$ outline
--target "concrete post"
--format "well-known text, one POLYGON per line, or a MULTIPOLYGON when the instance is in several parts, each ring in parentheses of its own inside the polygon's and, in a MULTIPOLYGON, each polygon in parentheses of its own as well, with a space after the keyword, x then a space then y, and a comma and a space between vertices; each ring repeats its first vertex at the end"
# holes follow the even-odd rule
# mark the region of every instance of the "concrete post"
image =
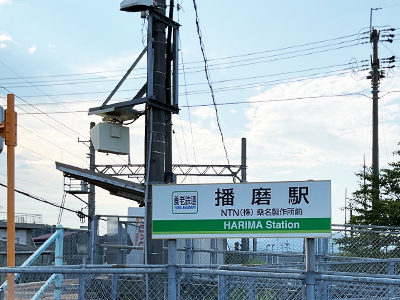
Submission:
POLYGON ((315 298, 315 239, 313 238, 307 238, 306 241, 306 270, 305 274, 306 278, 305 277, 306 289, 306 299, 309 300, 314 300, 315 298))
POLYGON ((168 275, 167 273, 168 279, 168 300, 176 300, 177 298, 177 257, 176 259, 177 251, 177 240, 173 239, 169 239, 171 240, 168 240, 168 265, 167 270, 168 268, 168 275))

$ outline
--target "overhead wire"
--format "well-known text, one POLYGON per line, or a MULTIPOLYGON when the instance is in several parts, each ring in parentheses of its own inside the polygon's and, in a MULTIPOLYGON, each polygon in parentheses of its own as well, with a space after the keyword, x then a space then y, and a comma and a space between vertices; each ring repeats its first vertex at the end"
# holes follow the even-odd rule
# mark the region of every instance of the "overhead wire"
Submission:
MULTIPOLYGON (((20 127, 34 135, 45 141, 50 144, 71 155, 81 160, 85 161, 85 160, 73 153, 65 149, 65 146, 64 148, 47 139, 33 131, 19 124, 18 123, 18 127, 20 127)), ((31 149, 30 151, 32 151, 31 149)))
MULTIPOLYGON (((220 103, 216 103, 217 106, 238 105, 250 105, 254 103, 261 103, 285 101, 305 100, 308 99, 317 99, 337 97, 361 96, 368 97, 366 98, 371 98, 371 97, 359 92, 354 92, 356 93, 338 94, 327 95, 313 96, 308 96, 291 98, 275 99, 245 101, 225 102, 220 103)), ((214 106, 214 104, 212 103, 196 104, 191 105, 187 103, 186 105, 180 105, 181 108, 190 108, 203 107, 214 106)), ((387 91, 386 94, 393 93, 399 93, 400 91, 387 91)))
POLYGON ((57 224, 57 225, 61 224, 62 216, 65 205, 66 193, 66 192, 64 189, 63 196, 61 202, 59 213, 57 224))
MULTIPOLYGON (((14 94, 16 99, 22 101, 30 107, 31 107, 38 111, 42 114, 46 116, 57 123, 70 130, 72 130, 72 129, 57 120, 44 112, 30 103, 26 101, 21 97, 17 95, 10 90, 0 85, 0 89, 1 88, 7 91, 8 93, 13 94, 14 94)), ((75 139, 76 138, 72 136, 64 131, 62 131, 58 128, 57 128, 53 125, 34 115, 31 115, 34 117, 39 120, 39 121, 44 123, 49 126, 63 134, 66 135, 71 138, 75 139)), ((29 112, 23 108, 21 108, 17 103, 16 107, 22 110, 28 114, 30 114, 30 112, 29 112)))
MULTIPOLYGON (((46 200, 45 199, 27 192, 21 190, 17 188, 15 188, 15 192, 16 192, 23 195, 33 199, 52 206, 75 213, 79 216, 79 214, 83 214, 81 211, 76 210, 69 208, 65 206, 62 206, 53 202, 46 200)), ((4 183, 0 181, 0 186, 7 188, 7 184, 4 183)), ((88 217, 88 215, 84 214, 86 216, 84 217, 88 217)))
MULTIPOLYGON (((296 53, 302 51, 315 50, 316 47, 312 48, 304 49, 284 53, 272 54, 274 55, 252 58, 248 58, 231 62, 228 62, 208 64, 209 69, 218 69, 214 66, 221 66, 220 68, 240 67, 244 65, 237 65, 231 66, 227 65, 240 62, 246 62, 246 65, 248 65, 250 60, 258 60, 262 58, 272 57, 279 56, 296 53)), ((246 57, 251 56, 256 54, 274 52, 280 50, 296 48, 320 43, 344 38, 346 37, 339 37, 339 38, 299 45, 282 48, 239 55, 219 58, 212 59, 208 59, 208 62, 213 61, 221 61, 233 58, 242 57, 246 57)), ((77 79, 73 81, 66 82, 63 84, 74 84, 85 83, 100 82, 100 78, 107 79, 114 77, 119 77, 119 75, 112 76, 105 76, 93 78, 89 78, 77 79)), ((81 73, 58 75, 54 75, 54 77, 58 77, 75 76, 91 74, 101 74, 113 72, 122 72, 118 70, 119 71, 106 71, 85 73, 81 73)), ((335 44, 318 46, 319 48, 337 45, 349 42, 355 42, 360 38, 349 41, 343 41, 335 44)), ((48 75, 46 76, 29 76, 23 78, 52 78, 48 75)), ((140 79, 144 79, 146 75, 144 72, 140 77, 136 76, 127 80, 140 79)), ((37 85, 40 86, 44 86, 59 85, 56 80, 51 80, 52 83, 47 85, 37 85)), ((191 73, 190 69, 198 69, 199 67, 186 67, 186 73, 191 73)), ((321 51, 316 51, 303 54, 301 55, 308 55, 327 51, 325 50, 321 51)), ((48 81, 40 81, 36 82, 29 81, 29 83, 36 84, 42 82, 50 82, 48 81)), ((190 62, 185 65, 196 64, 201 62, 190 62)), ((271 60, 261 61, 255 62, 257 63, 270 62, 271 60)), ((20 79, 18 78, 1 78, 0 80, 13 79, 20 79)), ((339 49, 343 47, 337 47, 339 48, 329 49, 329 51, 339 49)), ((299 56, 291 56, 287 58, 293 58, 299 56)), ((361 43, 355 43, 353 46, 361 43)), ((358 34, 350 35, 351 36, 355 36, 358 34)), ((11 84, 19 84, 17 83, 8 83, 11 84)), ((27 86, 18 86, 21 87, 29 87, 27 86)), ((200 70, 196 71, 191 72, 199 72, 200 70)), ((54 95, 48 95, 51 96, 56 96, 54 95)))
MULTIPOLYGON (((372 98, 371 97, 359 92, 358 92, 353 93, 339 94, 325 95, 313 96, 295 97, 291 98, 273 99, 256 100, 248 101, 227 102, 221 103, 217 103, 216 106, 236 105, 249 104, 260 103, 277 102, 294 101, 310 99, 320 99, 329 98, 340 97, 359 96, 363 96, 368 98, 372 98)), ((206 104, 202 104, 190 105, 190 107, 201 107, 214 106, 213 102, 206 104)), ((180 106, 183 107, 187 107, 185 106, 180 106)))
MULTIPOLYGON (((196 152, 194 146, 194 139, 193 128, 192 124, 191 117, 190 107, 187 107, 188 116, 190 131, 192 143, 192 148, 195 164, 197 164, 197 159, 196 152)), ((187 105, 189 105, 189 102, 187 94, 186 95, 187 89, 187 82, 185 68, 184 58, 182 52, 181 54, 181 58, 183 74, 184 84, 185 93, 184 94, 187 105)), ((189 162, 188 156, 186 149, 186 142, 185 140, 181 117, 180 119, 181 131, 182 131, 186 156, 187 162, 188 164, 189 162)), ((182 45, 180 37, 179 39, 179 44, 181 49, 182 49, 182 45)))
MULTIPOLYGON (((256 52, 222 58, 218 59, 223 60, 245 56, 249 56, 257 54, 271 52, 286 49, 291 49, 324 42, 338 40, 351 37, 357 36, 357 34, 352 35, 321 41, 301 45, 297 45, 278 49, 256 52)), ((240 89, 259 86, 261 84, 272 84, 272 82, 256 83, 250 85, 242 85, 234 87, 214 89, 216 91, 225 91, 232 90, 236 88, 240 89)), ((324 45, 318 48, 327 48, 325 47, 341 44, 358 41, 356 40, 360 38, 360 35, 365 33, 359 33, 357 39, 353 39, 348 41, 341 41, 336 44, 324 45)), ((112 71, 103 71, 101 72, 92 72, 76 74, 74 75, 100 74, 104 74, 106 72, 114 72, 112 71)), ((296 53, 307 50, 302 48, 302 50, 298 50, 285 53, 285 54, 292 53, 296 53)), ((192 94, 197 94, 202 93, 202 91, 193 91, 192 94)), ((47 114, 44 112, 35 113, 29 113, 32 114, 47 114)), ((59 112, 52 112, 56 114, 67 113, 63 112, 57 111, 59 112)), ((226 82, 226 80, 222 80, 220 81, 216 81, 216 83, 226 82)), ((239 78, 231 79, 231 81, 236 80, 242 80, 239 78)), ((210 61, 219 61, 217 59, 207 60, 210 61)), ((71 74, 65 75, 56 75, 59 76, 70 76, 71 74)), ((186 82, 186 86, 190 85, 193 86, 197 84, 187 84, 186 82)), ((189 95, 186 90, 185 96, 189 95)), ((78 113, 83 111, 72 111, 78 113)), ((72 95, 70 94, 59 94, 62 95, 72 95)), ((283 54, 273 54, 276 55, 285 55, 283 54)), ((44 77, 52 77, 50 76, 41 76, 44 77)), ((236 59, 235 63, 239 62, 236 59)), ((33 76, 29 77, 24 78, 32 78, 33 76)), ((286 78, 286 83, 289 82, 286 78)), ((108 94, 108 91, 103 92, 108 94)), ((46 113, 51 115, 51 112, 46 113)), ((268 74, 263 76, 269 76, 268 74)), ((94 94, 91 91, 90 94, 94 94)), ((86 101, 80 101, 81 103, 86 101)), ((258 58, 252 58, 255 59, 260 59, 258 58)), ((50 105, 48 104, 42 104, 45 105, 50 105)), ((213 65, 218 65, 217 63, 213 65)), ((56 102, 63 103, 58 101, 56 102)))
POLYGON ((207 80, 211 94, 212 99, 213 101, 217 124, 221 137, 222 143, 227 161, 228 164, 230 164, 227 149, 225 143, 224 137, 221 126, 220 122, 213 89, 212 85, 209 71, 208 66, 208 64, 205 52, 204 44, 202 39, 202 35, 199 22, 200 22, 197 10, 197 7, 196 0, 193 0, 193 3, 196 17, 196 21, 197 32, 200 44, 200 46, 204 62, 204 69, 207 80))
MULTIPOLYGON (((18 177, 14 178, 18 181, 26 182, 27 183, 34 184, 36 186, 40 186, 51 189, 56 190, 58 191, 59 189, 53 186, 40 184, 37 182, 35 182, 27 180, 22 179, 18 177)), ((7 177, 7 174, 0 172, 0 175, 6 177, 7 177)))
MULTIPOLYGON (((72 129, 71 127, 67 126, 61 122, 49 116, 47 116, 55 122, 59 124, 73 132, 79 136, 83 136, 78 132, 72 129)), ((11 71, 19 77, 23 79, 27 82, 30 83, 26 80, 11 68, 2 62, 0 61, 1 64, 5 67, 11 71)), ((37 87, 33 85, 31 85, 35 88, 47 97, 48 97, 55 102, 58 102, 49 96, 37 87)), ((25 100, 20 97, 17 98, 26 103, 29 103, 25 101, 25 100)), ((37 108, 33 105, 30 106, 34 108, 39 111, 41 110, 37 108)), ((4 88, 3 86, 2 88, 4 88)))
POLYGON ((35 154, 53 162, 54 162, 54 160, 49 158, 46 156, 35 151, 24 146, 20 144, 17 146, 20 147, 35 154))

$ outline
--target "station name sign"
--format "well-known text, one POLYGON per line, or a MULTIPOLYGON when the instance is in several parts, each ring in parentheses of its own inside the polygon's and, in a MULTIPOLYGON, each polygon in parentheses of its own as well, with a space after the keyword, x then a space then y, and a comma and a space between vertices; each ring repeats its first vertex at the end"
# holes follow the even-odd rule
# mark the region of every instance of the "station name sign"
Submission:
POLYGON ((295 181, 288 182, 245 183, 217 184, 179 185, 172 184, 153 185, 153 230, 152 235, 154 239, 197 238, 236 238, 297 237, 331 237, 331 181, 295 181))

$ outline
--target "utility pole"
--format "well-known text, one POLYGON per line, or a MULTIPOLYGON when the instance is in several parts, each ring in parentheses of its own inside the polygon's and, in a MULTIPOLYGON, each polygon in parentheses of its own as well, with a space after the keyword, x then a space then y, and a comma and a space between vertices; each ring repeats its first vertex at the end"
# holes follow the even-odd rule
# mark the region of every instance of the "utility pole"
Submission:
MULTIPOLYGON (((92 249, 93 245, 92 246, 93 236, 95 234, 97 234, 97 232, 93 232, 93 228, 97 228, 97 226, 92 227, 92 222, 94 221, 95 211, 95 185, 91 183, 90 185, 89 183, 88 205, 88 229, 89 233, 88 252, 88 260, 90 264, 93 264, 93 253, 92 249)), ((92 141, 90 138, 89 144, 90 142, 89 149, 89 156, 90 163, 89 167, 90 171, 95 171, 95 149, 92 141)), ((90 130, 95 126, 95 122, 91 122, 90 125, 90 130)))
MULTIPOLYGON (((241 143, 241 181, 239 182, 247 182, 247 178, 246 162, 247 151, 246 144, 246 138, 242 138, 241 143)), ((242 238, 241 241, 241 251, 249 251, 249 238, 242 238)), ((254 242, 257 239, 253 239, 254 242)), ((253 242, 253 246, 254 248, 254 244, 253 242)))
MULTIPOLYGON (((378 112, 379 90, 380 79, 385 77, 384 72, 380 70, 380 62, 378 56, 378 43, 380 39, 380 31, 373 29, 371 24, 372 29, 370 37, 370 43, 372 43, 373 50, 373 54, 371 58, 371 68, 370 75, 366 78, 371 79, 373 104, 372 111, 373 132, 372 137, 372 173, 373 177, 372 186, 372 210, 374 210, 374 204, 375 200, 379 200, 379 172, 379 149, 378 126, 378 112)), ((388 42, 392 43, 394 35, 392 34, 383 34, 382 36, 383 38, 387 37, 389 38, 382 41, 383 42, 388 42)), ((390 58, 384 59, 384 61, 391 63, 395 61, 395 55, 390 58)), ((394 31, 394 28, 381 30, 384 31, 394 31)), ((372 24, 372 9, 371 10, 371 22, 372 24)), ((389 66, 388 68, 392 68, 395 66, 389 66)))
MULTIPOLYGON (((152 212, 153 208, 152 193, 152 184, 164 183, 165 165, 165 155, 166 113, 164 109, 152 105, 146 104, 146 150, 145 161, 146 177, 147 201, 145 205, 146 215, 146 243, 145 264, 163 264, 163 240, 152 240, 152 212)), ((148 59, 154 58, 153 71, 147 73, 154 78, 148 78, 147 85, 147 95, 153 95, 158 102, 166 105, 166 40, 165 36, 166 26, 162 21, 152 16, 152 11, 149 14, 148 39, 149 46, 148 51, 148 59)), ((157 10, 160 14, 165 16, 166 0, 159 1, 157 10)))
MULTIPOLYGON (((7 267, 15 267, 15 148, 17 145, 17 115, 15 111, 15 103, 13 94, 7 94, 7 108, 5 111, 5 121, 0 123, 0 136, 5 139, 5 143, 7 146, 7 267)), ((7 276, 8 299, 14 299, 14 274, 10 272, 7 276)))
POLYGON ((379 89, 379 84, 381 75, 379 69, 380 69, 378 53, 379 32, 374 28, 371 33, 370 41, 373 46, 373 54, 371 62, 371 71, 372 93, 373 98, 372 117, 373 125, 372 148, 372 170, 373 174, 376 179, 375 186, 379 191, 378 175, 379 177, 379 154, 378 131, 378 111, 379 89))

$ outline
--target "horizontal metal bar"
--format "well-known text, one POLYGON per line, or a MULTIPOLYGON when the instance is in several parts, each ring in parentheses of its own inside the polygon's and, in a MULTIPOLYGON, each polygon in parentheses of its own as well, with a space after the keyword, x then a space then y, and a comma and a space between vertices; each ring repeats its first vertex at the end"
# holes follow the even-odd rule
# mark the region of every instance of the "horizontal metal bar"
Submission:
POLYGON ((364 277, 374 278, 389 279, 393 279, 400 280, 399 275, 378 274, 372 274, 348 272, 342 272, 324 271, 318 271, 319 274, 323 275, 342 276, 364 277))
MULTIPOLYGON (((342 227, 359 228, 366 228, 381 229, 400 230, 400 227, 396 227, 392 226, 388 227, 389 226, 370 225, 363 225, 345 224, 332 224, 332 227, 342 227)), ((386 230, 385 232, 387 232, 386 230)))
MULTIPOLYGON (((196 165, 176 164, 172 166, 174 174, 178 176, 225 176, 234 177, 238 178, 238 174, 241 170, 242 166, 240 165, 196 165)), ((96 165, 96 171, 100 173, 107 174, 114 176, 144 176, 144 164, 129 164, 125 165, 121 164, 119 165, 96 165)))
POLYGON ((126 249, 143 250, 143 246, 135 246, 125 245, 109 244, 99 244, 99 246, 103 248, 126 249))
POLYGON ((237 271, 217 270, 195 269, 189 269, 183 268, 177 272, 179 273, 188 274, 198 274, 218 276, 227 276, 250 277, 265 277, 270 278, 287 279, 303 280, 305 277, 302 271, 299 271, 300 274, 284 273, 271 273, 263 272, 241 271, 237 271))
POLYGON ((144 98, 139 98, 113 104, 101 106, 99 107, 90 108, 89 111, 88 115, 98 114, 110 112, 117 108, 131 107, 139 104, 143 104, 147 102, 148 98, 146 97, 144 98))
MULTIPOLYGON (((369 277, 365 276, 365 274, 358 276, 342 276, 344 275, 337 276, 333 275, 317 274, 316 277, 317 280, 336 281, 356 283, 371 283, 382 284, 399 285, 400 283, 400 279, 378 278, 369 277)), ((370 274, 367 275, 370 276, 370 274)))
POLYGON ((162 274, 167 272, 165 267, 159 268, 152 268, 148 267, 138 268, 128 268, 124 267, 120 268, 75 268, 53 267, 48 267, 48 266, 44 268, 40 267, 8 267, 0 268, 0 273, 9 273, 32 274, 34 273, 49 274, 55 273, 60 274, 135 274, 158 273, 162 274))
POLYGON ((354 259, 350 261, 342 261, 338 262, 332 261, 326 261, 322 263, 319 264, 322 265, 328 265, 326 266, 335 265, 345 265, 357 263, 358 264, 378 264, 376 263, 383 264, 396 263, 400 263, 400 259, 377 259, 365 260, 365 258, 350 257, 354 259), (362 259, 360 260, 355 260, 357 259, 362 259))
POLYGON ((153 10, 149 12, 159 20, 163 22, 166 25, 171 27, 175 29, 179 29, 180 25, 180 24, 167 17, 156 10, 153 10))

